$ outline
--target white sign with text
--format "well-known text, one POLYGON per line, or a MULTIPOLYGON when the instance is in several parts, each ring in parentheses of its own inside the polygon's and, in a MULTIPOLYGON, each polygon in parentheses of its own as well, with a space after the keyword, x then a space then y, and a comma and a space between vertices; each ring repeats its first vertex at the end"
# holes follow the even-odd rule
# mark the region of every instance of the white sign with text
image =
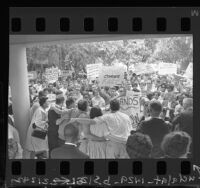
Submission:
POLYGON ((99 77, 99 73, 100 73, 102 67, 102 63, 98 63, 96 64, 88 64, 86 68, 87 70, 87 78, 92 80, 96 80, 96 77, 99 77))
POLYGON ((120 111, 130 116, 130 117, 132 121, 133 129, 136 128, 136 127, 139 122, 140 116, 141 116, 140 107, 140 100, 141 94, 140 92, 128 91, 126 92, 126 96, 122 97, 119 99, 120 105, 120 111))
POLYGON ((124 79, 124 74, 126 71, 126 69, 120 66, 103 66, 101 70, 101 72, 99 78, 99 85, 102 86, 107 86, 111 87, 119 85, 121 85, 124 79))

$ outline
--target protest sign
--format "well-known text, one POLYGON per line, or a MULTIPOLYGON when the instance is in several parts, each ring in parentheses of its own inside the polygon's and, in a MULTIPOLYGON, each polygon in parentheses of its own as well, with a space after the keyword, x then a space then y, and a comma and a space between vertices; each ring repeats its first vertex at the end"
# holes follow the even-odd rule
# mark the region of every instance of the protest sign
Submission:
POLYGON ((59 69, 57 68, 47 68, 45 71, 45 77, 47 82, 49 83, 53 83, 57 81, 59 76, 59 69))
POLYGON ((89 64, 86 66, 87 72, 87 78, 91 80, 95 80, 97 76, 98 77, 99 77, 99 73, 100 73, 102 67, 102 63, 99 63, 95 64, 89 64))
POLYGON ((143 74, 152 73, 156 71, 152 65, 153 64, 149 64, 139 63, 140 64, 135 64, 134 67, 134 73, 138 75, 143 74))
POLYGON ((102 86, 106 86, 113 87, 111 86, 121 85, 124 80, 124 74, 126 71, 126 69, 125 69, 120 66, 103 66, 100 73, 99 80, 99 85, 102 86))
POLYGON ((72 72, 74 71, 68 70, 62 70, 61 73, 61 77, 65 80, 68 76, 72 76, 72 72))
POLYGON ((126 92, 126 96, 122 97, 119 99, 120 105, 120 111, 128 115, 132 121, 133 130, 137 125, 139 123, 140 115, 141 117, 140 106, 140 100, 141 94, 140 92, 128 91, 126 92))
POLYGON ((189 63, 189 64, 185 72, 184 77, 188 78, 189 79, 193 79, 193 63, 189 63))
POLYGON ((54 102, 56 99, 56 95, 54 94, 49 94, 47 95, 48 99, 49 102, 54 102))
POLYGON ((160 63, 159 66, 159 73, 160 75, 171 74, 177 74, 177 64, 169 63, 160 63))
POLYGON ((28 72, 28 79, 30 80, 38 78, 37 77, 37 72, 35 71, 32 71, 28 72))

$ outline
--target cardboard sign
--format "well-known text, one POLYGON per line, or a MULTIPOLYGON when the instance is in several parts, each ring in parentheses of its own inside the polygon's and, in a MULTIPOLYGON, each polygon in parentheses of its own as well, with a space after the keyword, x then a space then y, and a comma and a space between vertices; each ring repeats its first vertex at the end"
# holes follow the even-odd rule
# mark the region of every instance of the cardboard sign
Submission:
POLYGON ((187 68, 185 72, 184 77, 188 78, 189 79, 193 79, 193 63, 190 63, 187 68))
POLYGON ((120 104, 120 111, 128 115, 132 121, 132 124, 134 130, 139 122, 139 120, 141 115, 140 108, 140 101, 141 93, 132 91, 127 91, 125 97, 121 97, 119 100, 120 104))
POLYGON ((126 69, 125 69, 120 66, 103 66, 101 70, 101 72, 99 78, 99 85, 102 86, 108 86, 110 87, 120 85, 123 83, 124 79, 124 74, 126 71, 126 69))
POLYGON ((57 68, 47 68, 45 71, 45 77, 47 82, 49 83, 53 83, 57 81, 59 76, 59 69, 57 68))
POLYGON ((87 78, 91 80, 96 80, 96 77, 99 77, 99 73, 100 73, 102 67, 102 63, 98 63, 96 64, 89 64, 86 66, 87 72, 87 78))
POLYGON ((176 74, 177 72, 177 64, 167 63, 160 63, 159 66, 159 73, 160 75, 171 74, 176 74))

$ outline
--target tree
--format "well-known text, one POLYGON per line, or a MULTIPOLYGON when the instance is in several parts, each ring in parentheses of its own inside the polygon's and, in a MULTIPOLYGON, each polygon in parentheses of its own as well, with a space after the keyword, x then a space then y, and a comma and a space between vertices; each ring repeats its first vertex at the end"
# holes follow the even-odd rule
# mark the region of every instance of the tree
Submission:
POLYGON ((166 62, 171 63, 181 62, 181 64, 188 64, 193 61, 192 57, 193 53, 192 45, 192 41, 191 37, 174 37, 172 38, 160 39, 158 45, 157 43, 157 48, 152 56, 154 60, 162 61, 166 62))
POLYGON ((72 44, 66 43, 54 45, 40 46, 35 46, 31 48, 27 48, 27 58, 29 69, 33 68, 37 62, 48 60, 48 66, 56 65, 61 69, 67 68, 68 69, 73 69, 77 72, 84 70, 86 73, 86 65, 89 64, 95 63, 98 58, 102 59, 104 65, 112 65, 116 61, 125 64, 128 70, 132 64, 139 63, 152 63, 156 61, 161 61, 174 63, 179 62, 183 65, 187 67, 187 63, 192 62, 192 37, 173 37, 171 38, 167 38, 157 39, 153 38, 132 40, 126 40, 108 41, 85 43, 74 43, 72 44))

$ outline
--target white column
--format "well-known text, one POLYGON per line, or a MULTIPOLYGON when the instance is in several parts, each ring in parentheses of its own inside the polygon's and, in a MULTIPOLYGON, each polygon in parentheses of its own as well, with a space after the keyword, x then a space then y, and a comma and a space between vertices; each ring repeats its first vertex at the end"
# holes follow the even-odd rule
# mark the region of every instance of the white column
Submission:
POLYGON ((15 125, 19 133, 21 145, 23 148, 25 143, 27 130, 30 122, 30 102, 29 98, 28 79, 27 64, 26 53, 26 49, 24 45, 10 45, 9 50, 9 81, 11 89, 12 100, 12 104, 14 117, 15 125))

